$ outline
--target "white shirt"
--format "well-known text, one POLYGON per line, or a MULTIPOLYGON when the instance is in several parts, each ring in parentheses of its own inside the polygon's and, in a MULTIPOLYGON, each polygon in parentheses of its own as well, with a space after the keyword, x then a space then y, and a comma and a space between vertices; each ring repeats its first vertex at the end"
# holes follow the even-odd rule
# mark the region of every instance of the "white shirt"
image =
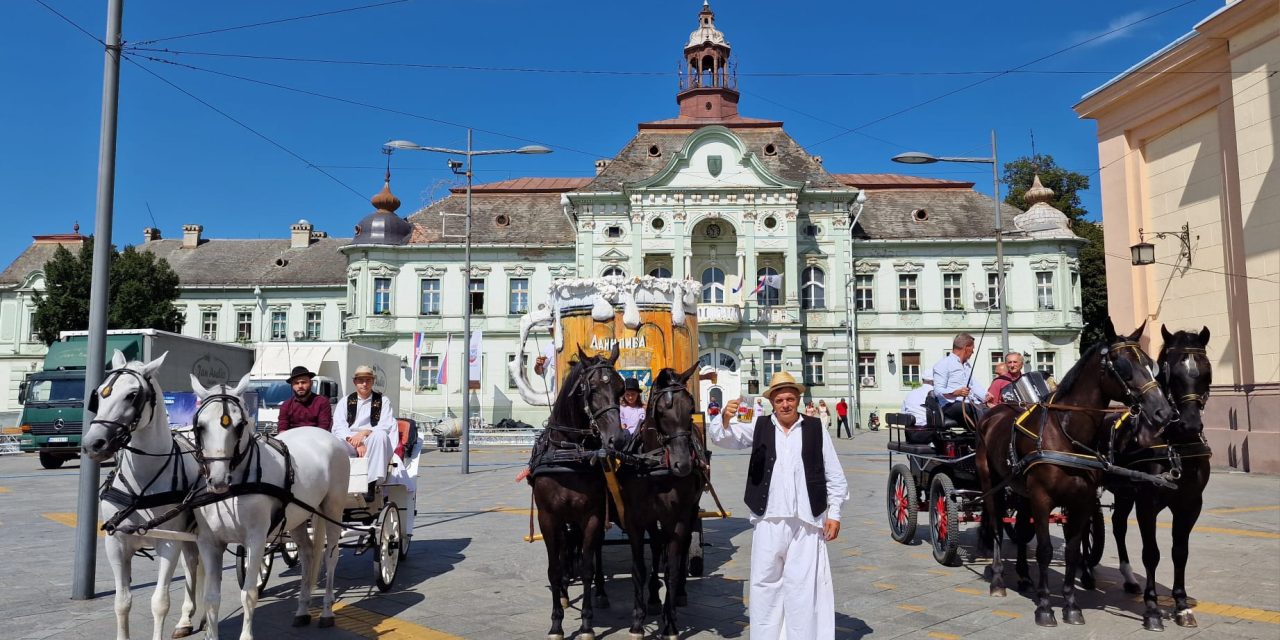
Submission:
POLYGON ((933 389, 932 385, 924 384, 909 392, 903 401, 902 412, 912 415, 915 419, 916 426, 923 426, 927 425, 927 415, 924 407, 924 403, 933 389))
MULTIPOLYGON (((765 514, 761 516, 750 515, 753 524, 761 519, 795 517, 820 528, 826 519, 839 521, 841 504, 848 499, 847 483, 832 441, 826 430, 822 428, 822 452, 827 490, 827 511, 814 517, 810 505, 803 465, 801 428, 799 422, 794 425, 789 434, 785 434, 775 414, 769 418, 775 430, 775 459, 765 514)), ((755 422, 743 423, 732 417, 727 427, 723 426, 722 414, 711 418, 707 430, 708 437, 718 446, 731 449, 747 449, 753 445, 755 422)))
POLYGON ((972 404, 984 404, 986 385, 973 375, 972 357, 968 362, 962 362, 954 353, 950 353, 935 364, 932 370, 932 377, 935 393, 943 407, 955 401, 963 400, 972 404), (963 398, 947 398, 944 394, 950 394, 966 386, 970 387, 970 394, 963 398))
POLYGON ((357 404, 354 421, 350 426, 347 422, 347 396, 343 396, 334 408, 332 431, 334 436, 344 440, 348 437, 360 431, 372 431, 383 434, 389 438, 394 444, 398 439, 398 427, 389 398, 383 395, 382 410, 376 427, 371 425, 370 416, 372 405, 372 393, 368 399, 357 399, 357 404))
POLYGON ((633 407, 622 405, 620 408, 620 418, 623 428, 633 435, 635 434, 640 424, 644 419, 646 415, 646 409, 643 407, 633 407))

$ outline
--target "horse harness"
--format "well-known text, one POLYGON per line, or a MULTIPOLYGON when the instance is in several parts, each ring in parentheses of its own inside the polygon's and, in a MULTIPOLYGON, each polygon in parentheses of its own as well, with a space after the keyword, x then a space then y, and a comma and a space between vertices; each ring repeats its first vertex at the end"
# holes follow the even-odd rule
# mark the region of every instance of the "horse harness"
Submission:
POLYGON ((589 428, 584 428, 548 423, 543 435, 535 447, 536 454, 530 462, 531 470, 530 478, 547 473, 577 473, 586 471, 585 464, 592 459, 603 458, 605 454, 604 449, 590 449, 582 444, 589 439, 600 440, 601 432, 598 423, 599 417, 611 411, 620 411, 616 405, 593 411, 589 404, 590 374, 594 371, 613 367, 607 363, 597 363, 587 367, 577 385, 577 390, 583 401, 583 412, 588 418, 589 428), (550 438, 552 433, 580 436, 578 441, 550 438), (544 447, 553 447, 552 451, 547 451, 544 447))
POLYGON ((117 450, 123 449, 141 455, 151 455, 128 446, 133 434, 142 422, 142 409, 149 406, 153 419, 157 400, 149 375, 125 367, 110 371, 100 391, 96 390, 88 399, 87 409, 96 415, 90 424, 101 424, 106 426, 108 430, 107 444, 117 450), (98 419, 99 398, 109 398, 113 393, 115 385, 125 374, 136 378, 140 386, 139 393, 130 401, 133 412, 133 420, 127 424, 112 420, 98 419))

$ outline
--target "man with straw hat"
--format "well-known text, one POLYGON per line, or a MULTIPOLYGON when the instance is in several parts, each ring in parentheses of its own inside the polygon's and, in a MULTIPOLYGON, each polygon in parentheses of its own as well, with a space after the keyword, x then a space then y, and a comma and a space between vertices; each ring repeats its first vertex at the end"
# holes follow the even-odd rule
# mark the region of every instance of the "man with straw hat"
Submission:
POLYGON ((832 640, 835 636, 834 592, 826 543, 837 538, 840 530, 840 507, 847 498, 847 483, 830 437, 817 418, 802 416, 797 409, 806 388, 787 372, 777 372, 764 393, 773 407, 773 416, 756 416, 754 421, 738 421, 739 399, 729 401, 720 415, 710 418, 707 435, 718 446, 733 449, 751 449, 745 497, 753 526, 749 612, 752 639, 771 640, 781 637, 832 640))
POLYGON ((332 433, 346 445, 349 456, 368 458, 369 491, 365 496, 371 501, 374 485, 385 480, 389 463, 398 437, 398 427, 391 404, 382 394, 373 390, 376 375, 373 369, 366 365, 361 365, 354 371, 353 380, 356 390, 334 407, 332 433))

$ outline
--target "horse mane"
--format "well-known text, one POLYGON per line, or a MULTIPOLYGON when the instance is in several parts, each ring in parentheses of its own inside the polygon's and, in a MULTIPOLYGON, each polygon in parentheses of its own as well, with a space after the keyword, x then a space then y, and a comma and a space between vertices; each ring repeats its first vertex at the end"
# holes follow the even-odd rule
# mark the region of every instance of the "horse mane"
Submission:
POLYGON ((1059 382, 1055 393, 1060 397, 1071 392, 1074 386, 1084 374, 1084 364, 1092 358, 1099 355, 1103 347, 1105 346, 1103 342, 1097 342, 1080 356, 1075 365, 1064 375, 1063 379, 1059 382))
MULTIPOLYGON (((558 390, 556 399, 551 410, 550 420, 553 425, 560 426, 577 427, 579 421, 580 413, 571 401, 571 397, 577 392, 584 371, 588 362, 581 359, 572 363, 563 382, 557 386, 558 390)), ((596 359, 592 356, 588 356, 589 362, 596 359)))
POLYGON ((678 383, 679 373, 670 367, 666 367, 661 370, 658 375, 652 388, 657 389, 663 388, 678 383))

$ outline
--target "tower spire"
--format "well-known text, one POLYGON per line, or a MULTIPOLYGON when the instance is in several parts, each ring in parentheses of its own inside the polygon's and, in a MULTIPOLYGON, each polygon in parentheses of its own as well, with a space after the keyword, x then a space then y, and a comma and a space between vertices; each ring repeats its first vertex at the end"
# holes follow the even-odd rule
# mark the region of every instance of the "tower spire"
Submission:
POLYGON ((731 47, 722 32, 715 27, 715 15, 708 2, 705 0, 698 16, 698 27, 691 34, 683 51, 684 65, 677 101, 680 107, 680 117, 717 120, 730 119, 738 116, 738 92, 736 88, 736 73, 730 65, 731 47))

